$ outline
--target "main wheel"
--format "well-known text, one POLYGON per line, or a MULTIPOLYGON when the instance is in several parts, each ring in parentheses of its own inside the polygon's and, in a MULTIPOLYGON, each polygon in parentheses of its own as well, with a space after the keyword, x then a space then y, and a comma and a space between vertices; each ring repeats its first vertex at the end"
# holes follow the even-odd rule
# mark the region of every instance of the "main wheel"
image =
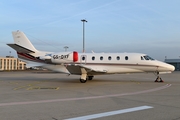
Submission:
POLYGON ((87 80, 81 79, 80 80, 81 83, 86 83, 87 80))
POLYGON ((88 76, 88 80, 92 80, 94 76, 88 76))

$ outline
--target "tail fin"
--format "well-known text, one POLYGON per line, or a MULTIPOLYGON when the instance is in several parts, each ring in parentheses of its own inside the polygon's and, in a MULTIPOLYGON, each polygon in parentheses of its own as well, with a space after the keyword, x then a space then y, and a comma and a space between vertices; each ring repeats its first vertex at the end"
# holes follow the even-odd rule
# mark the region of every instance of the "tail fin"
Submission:
POLYGON ((12 33, 15 44, 20 46, 24 48, 34 52, 37 51, 35 48, 26 36, 23 32, 19 31, 13 31, 12 33))
POLYGON ((19 31, 15 31, 13 32, 12 33, 14 41, 14 43, 12 44, 6 44, 15 50, 17 51, 18 57, 23 59, 25 60, 37 62, 43 62, 43 60, 41 60, 38 58, 37 57, 41 55, 41 52, 43 56, 45 54, 43 53, 42 52, 37 50, 32 44, 23 32, 19 31))

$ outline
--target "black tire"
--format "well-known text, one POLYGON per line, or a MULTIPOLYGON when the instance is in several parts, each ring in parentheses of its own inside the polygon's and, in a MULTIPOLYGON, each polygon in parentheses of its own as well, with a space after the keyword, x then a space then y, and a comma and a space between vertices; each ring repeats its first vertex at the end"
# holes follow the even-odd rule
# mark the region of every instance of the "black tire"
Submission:
POLYGON ((81 79, 80 80, 81 83, 86 83, 87 80, 81 79))
POLYGON ((94 76, 88 76, 88 80, 92 80, 94 76))

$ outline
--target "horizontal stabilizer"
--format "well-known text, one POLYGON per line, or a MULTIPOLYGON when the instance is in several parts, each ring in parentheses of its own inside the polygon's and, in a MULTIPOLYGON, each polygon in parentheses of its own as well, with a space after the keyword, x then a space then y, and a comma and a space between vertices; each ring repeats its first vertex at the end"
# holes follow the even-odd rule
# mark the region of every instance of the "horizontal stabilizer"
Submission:
POLYGON ((35 51, 30 50, 19 45, 15 44, 6 44, 15 50, 20 53, 35 53, 35 51))

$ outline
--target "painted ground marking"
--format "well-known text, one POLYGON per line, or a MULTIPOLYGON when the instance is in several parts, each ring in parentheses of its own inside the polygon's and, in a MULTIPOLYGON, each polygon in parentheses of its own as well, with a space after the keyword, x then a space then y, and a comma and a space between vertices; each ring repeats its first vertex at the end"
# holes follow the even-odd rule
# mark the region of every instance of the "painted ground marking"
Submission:
POLYGON ((157 91, 164 89, 165 89, 171 86, 171 84, 166 84, 166 85, 159 87, 147 90, 139 91, 130 93, 114 94, 107 95, 97 96, 79 97, 81 98, 77 97, 79 98, 69 98, 57 99, 43 100, 35 101, 17 102, 1 103, 0 102, 0 106, 5 106, 20 105, 26 105, 31 104, 46 103, 60 102, 69 101, 73 101, 82 100, 97 99, 104 98, 117 97, 130 95, 134 95, 146 93, 157 91))
POLYGON ((125 109, 113 111, 101 113, 95 114, 84 116, 74 118, 64 119, 67 120, 87 120, 99 118, 104 117, 115 115, 120 114, 132 112, 143 110, 152 108, 154 107, 148 106, 139 106, 141 107, 137 107, 125 109))

